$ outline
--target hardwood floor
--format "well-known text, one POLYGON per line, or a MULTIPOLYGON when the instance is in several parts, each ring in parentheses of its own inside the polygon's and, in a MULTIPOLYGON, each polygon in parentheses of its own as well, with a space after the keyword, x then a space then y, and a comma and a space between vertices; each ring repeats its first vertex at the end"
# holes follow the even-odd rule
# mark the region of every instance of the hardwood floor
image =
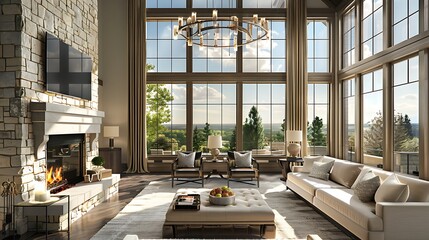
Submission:
MULTIPOLYGON (((72 224, 71 229, 70 239, 86 240, 91 238, 95 234, 108 222, 119 213, 119 211, 131 201, 138 193, 142 191, 147 184, 151 181, 169 178, 169 175, 133 174, 121 174, 121 180, 119 184, 119 193, 108 200, 100 204, 72 224)), ((36 239, 45 239, 45 235, 32 232, 28 232, 19 239, 25 240, 36 239)), ((67 239, 67 233, 60 232, 62 233, 54 233, 49 235, 49 239, 59 239, 57 240, 67 239)))

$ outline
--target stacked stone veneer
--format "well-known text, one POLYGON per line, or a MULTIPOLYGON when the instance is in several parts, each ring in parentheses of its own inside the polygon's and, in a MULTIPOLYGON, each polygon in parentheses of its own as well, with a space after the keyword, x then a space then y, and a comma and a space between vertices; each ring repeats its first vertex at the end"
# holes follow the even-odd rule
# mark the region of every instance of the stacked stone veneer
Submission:
MULTIPOLYGON (((0 183, 9 179, 15 181, 20 188, 21 193, 15 200, 20 201, 29 199, 34 189, 34 181, 37 176, 44 176, 44 170, 41 166, 45 165, 45 159, 36 159, 31 116, 29 106, 30 101, 55 103, 92 109, 98 109, 98 13, 97 0, 0 0, 0 183), (45 35, 47 31, 82 52, 92 57, 93 63, 92 101, 46 92, 45 79, 45 35)), ((89 147, 89 136, 86 136, 88 140, 86 144, 87 150, 85 156, 87 162, 98 153, 98 149, 89 147)), ((21 232, 26 230, 26 219, 20 219, 21 232)), ((0 206, 3 206, 3 199, 0 197, 0 206)), ((0 220, 3 220, 3 214, 0 214, 0 220)))

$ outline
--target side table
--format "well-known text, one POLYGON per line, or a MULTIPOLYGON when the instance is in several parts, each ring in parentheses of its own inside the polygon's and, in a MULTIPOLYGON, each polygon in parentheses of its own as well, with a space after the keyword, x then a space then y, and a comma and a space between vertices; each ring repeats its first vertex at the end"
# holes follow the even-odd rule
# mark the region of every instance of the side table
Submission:
POLYGON ((213 174, 218 174, 221 178, 225 178, 222 174, 222 173, 227 174, 228 168, 228 162, 225 160, 203 160, 203 164, 202 169, 203 169, 203 173, 208 173, 207 177, 205 177, 206 179, 210 178, 213 174))
MULTIPOLYGON (((18 203, 13 206, 14 208, 14 212, 16 212, 15 208, 19 207, 23 208, 23 215, 24 213, 25 208, 37 208, 45 208, 45 214, 44 212, 45 221, 48 217, 48 208, 55 203, 59 202, 60 200, 67 199, 68 224, 67 231, 67 235, 69 240, 70 238, 70 224, 71 226, 70 220, 71 222, 70 213, 70 195, 52 195, 50 201, 42 202, 31 201, 31 200, 18 203)), ((47 240, 48 238, 48 222, 46 222, 45 225, 45 236, 47 240)), ((36 216, 36 232, 38 232, 38 217, 40 216, 36 216)), ((14 227, 16 231, 16 217, 14 217, 14 227)))
POLYGON ((108 148, 99 148, 99 155, 105 159, 105 162, 104 167, 107 169, 112 169, 112 173, 120 173, 122 172, 121 159, 121 148, 112 148, 114 149, 108 148))
POLYGON ((291 170, 290 165, 293 164, 297 164, 295 163, 301 164, 304 162, 302 158, 300 157, 288 157, 284 159, 278 159, 278 163, 282 170, 282 175, 284 176, 280 179, 283 181, 286 181, 287 179, 287 174, 292 171, 291 170))

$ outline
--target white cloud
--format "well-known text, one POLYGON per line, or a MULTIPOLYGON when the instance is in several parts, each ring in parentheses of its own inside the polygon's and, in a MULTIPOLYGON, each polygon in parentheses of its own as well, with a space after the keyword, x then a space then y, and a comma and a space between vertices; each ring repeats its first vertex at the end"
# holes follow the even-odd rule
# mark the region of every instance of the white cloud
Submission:
POLYGON ((194 86, 193 89, 193 97, 194 101, 205 101, 207 96, 210 99, 224 99, 227 97, 220 92, 216 89, 211 87, 204 86, 198 87, 200 86, 194 86))

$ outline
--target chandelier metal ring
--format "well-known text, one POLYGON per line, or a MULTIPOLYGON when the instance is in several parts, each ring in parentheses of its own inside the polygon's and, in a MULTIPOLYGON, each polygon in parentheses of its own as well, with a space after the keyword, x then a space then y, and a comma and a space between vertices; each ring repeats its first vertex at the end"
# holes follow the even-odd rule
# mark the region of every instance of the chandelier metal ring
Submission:
POLYGON ((264 18, 260 18, 255 14, 251 20, 240 20, 235 15, 229 18, 225 17, 217 17, 217 10, 213 10, 213 15, 212 19, 199 19, 197 20, 195 11, 187 20, 185 25, 182 17, 178 17, 178 25, 173 26, 173 38, 176 39, 180 36, 186 39, 188 47, 194 44, 203 47, 234 48, 237 52, 237 47, 243 46, 263 39, 269 39, 270 34, 268 21, 264 18), (222 29, 227 29, 231 31, 229 35, 234 37, 228 39, 224 38, 221 38, 220 31, 222 29), (246 41, 238 42, 237 35, 241 32, 246 41), (208 40, 209 32, 213 32, 213 37, 208 40), (247 28, 242 26, 247 23, 247 28))

